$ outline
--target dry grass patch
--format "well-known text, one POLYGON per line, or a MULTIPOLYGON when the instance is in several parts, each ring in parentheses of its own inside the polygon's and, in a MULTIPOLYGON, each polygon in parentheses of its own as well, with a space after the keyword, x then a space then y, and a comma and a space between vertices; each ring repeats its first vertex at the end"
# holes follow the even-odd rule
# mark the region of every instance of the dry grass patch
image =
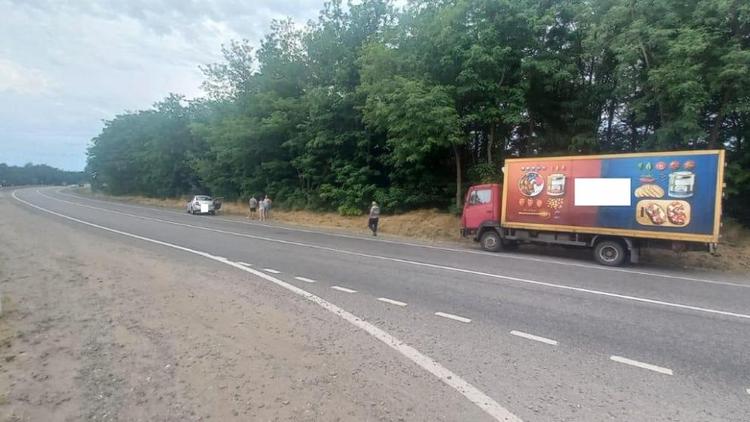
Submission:
MULTIPOLYGON (((435 210, 419 210, 397 215, 381 215, 379 223, 379 233, 429 240, 459 240, 459 219, 455 216, 435 210)), ((289 223, 315 227, 326 227, 340 229, 360 233, 370 233, 367 227, 368 216, 352 217, 341 216, 335 213, 321 213, 306 211, 273 211, 273 220, 289 223)))
POLYGON ((687 252, 677 253, 665 250, 650 250, 645 253, 645 261, 667 265, 672 267, 709 269, 748 274, 750 270, 750 230, 731 219, 724 219, 717 256, 704 252, 687 252))

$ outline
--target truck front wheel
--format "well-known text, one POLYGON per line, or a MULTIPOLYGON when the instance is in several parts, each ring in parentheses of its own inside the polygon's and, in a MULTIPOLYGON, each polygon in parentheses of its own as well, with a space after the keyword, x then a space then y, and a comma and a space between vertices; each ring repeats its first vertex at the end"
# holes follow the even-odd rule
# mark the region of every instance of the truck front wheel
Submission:
POLYGON ((502 240, 498 232, 494 229, 490 229, 485 231, 481 236, 480 243, 483 249, 487 251, 494 252, 499 252, 502 248, 502 240))
POLYGON ((626 250, 622 243, 614 240, 603 240, 595 244, 594 251, 594 258, 599 264, 607 266, 618 266, 622 265, 626 257, 626 250))

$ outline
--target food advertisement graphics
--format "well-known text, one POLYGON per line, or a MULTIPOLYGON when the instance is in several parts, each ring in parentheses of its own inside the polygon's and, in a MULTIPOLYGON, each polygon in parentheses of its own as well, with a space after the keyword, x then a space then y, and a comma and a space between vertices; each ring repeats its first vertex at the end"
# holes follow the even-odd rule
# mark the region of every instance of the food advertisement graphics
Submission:
POLYGON ((698 153, 682 153, 646 154, 622 156, 610 155, 603 158, 572 157, 511 160, 506 161, 507 203, 505 207, 505 221, 511 223, 521 223, 584 227, 601 227, 619 229, 709 235, 713 233, 716 208, 717 184, 719 156, 716 152, 698 153), (630 200, 623 198, 626 205, 575 206, 575 179, 628 179, 630 184, 630 200))

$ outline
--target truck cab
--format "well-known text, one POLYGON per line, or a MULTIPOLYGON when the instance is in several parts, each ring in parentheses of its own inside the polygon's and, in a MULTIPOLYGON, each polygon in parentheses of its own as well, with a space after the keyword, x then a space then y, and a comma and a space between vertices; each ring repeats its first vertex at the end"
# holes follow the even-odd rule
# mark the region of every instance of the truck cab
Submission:
POLYGON ((462 216, 462 235, 466 237, 472 236, 476 239, 478 235, 482 232, 484 228, 491 227, 500 228, 502 197, 502 185, 498 184, 483 184, 470 187, 466 194, 462 216))

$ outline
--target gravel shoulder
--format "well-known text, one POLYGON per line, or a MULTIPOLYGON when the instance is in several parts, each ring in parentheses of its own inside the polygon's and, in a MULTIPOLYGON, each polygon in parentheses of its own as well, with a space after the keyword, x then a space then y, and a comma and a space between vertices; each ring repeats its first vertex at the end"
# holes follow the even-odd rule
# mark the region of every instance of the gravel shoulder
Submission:
POLYGON ((485 420, 487 416, 449 388, 370 337, 319 308, 260 280, 219 264, 90 230, 44 216, 11 202, 10 195, 0 196, 0 290, 4 312, 0 320, 0 421, 151 420, 289 420, 302 421, 325 420, 485 420))

